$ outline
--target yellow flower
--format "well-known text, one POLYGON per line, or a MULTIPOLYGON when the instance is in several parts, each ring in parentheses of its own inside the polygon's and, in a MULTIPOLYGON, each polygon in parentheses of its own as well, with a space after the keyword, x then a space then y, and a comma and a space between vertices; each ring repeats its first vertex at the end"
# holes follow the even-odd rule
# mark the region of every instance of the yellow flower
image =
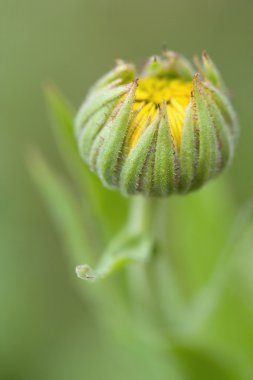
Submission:
POLYGON ((120 189, 125 195, 142 194, 148 196, 166 196, 173 193, 185 193, 197 189, 210 179, 216 176, 231 160, 237 135, 237 121, 219 72, 209 57, 204 52, 202 62, 198 64, 198 73, 184 57, 172 52, 165 52, 164 57, 153 57, 147 61, 142 72, 137 76, 133 65, 118 60, 116 68, 100 79, 91 90, 76 117, 75 130, 80 153, 83 159, 99 176, 106 186, 120 189))
POLYGON ((192 82, 179 79, 169 79, 165 78, 148 77, 139 80, 135 95, 135 101, 132 109, 138 111, 133 121, 133 126, 129 141, 129 147, 130 151, 134 147, 145 127, 148 120, 151 122, 154 118, 159 109, 162 102, 165 102, 172 135, 176 146, 179 150, 180 145, 182 130, 186 109, 190 101, 190 96, 192 89, 192 82))

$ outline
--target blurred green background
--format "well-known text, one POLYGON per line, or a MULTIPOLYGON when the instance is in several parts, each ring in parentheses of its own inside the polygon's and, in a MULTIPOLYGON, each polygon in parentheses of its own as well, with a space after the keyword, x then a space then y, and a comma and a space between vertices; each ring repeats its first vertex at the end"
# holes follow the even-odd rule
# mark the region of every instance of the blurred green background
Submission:
MULTIPOLYGON (((166 379, 165 360, 158 355, 152 362, 148 350, 124 343, 110 336, 105 339, 94 319, 93 306, 76 292, 74 272, 65 259, 63 246, 44 204, 27 171, 26 154, 30 146, 38 146, 49 162, 61 172, 64 170, 53 138, 42 89, 44 82, 53 81, 76 106, 80 104, 89 86, 101 75, 112 67, 115 57, 141 63, 149 56, 160 52, 164 43, 170 49, 183 53, 189 58, 200 53, 205 48, 219 67, 231 92, 241 125, 241 136, 233 165, 220 181, 186 200, 173 197, 170 202, 172 213, 172 234, 171 247, 180 254, 180 232, 185 236, 185 242, 190 245, 194 240, 197 250, 191 258, 191 248, 182 263, 185 278, 188 268, 192 271, 188 279, 192 291, 206 281, 218 254, 213 246, 205 246, 206 239, 215 231, 213 239, 219 239, 218 220, 226 227, 252 194, 253 177, 252 172, 253 131, 251 126, 253 115, 252 96, 253 76, 252 21, 253 3, 248 0, 155 0, 60 0, 7 0, 0 0, 0 110, 1 129, 0 150, 1 154, 0 221, 0 378, 4 380, 99 379, 166 379), (213 192, 211 204, 206 204, 205 191, 213 192), (206 209, 209 219, 202 219, 198 207, 206 209), (200 219, 193 225, 190 212, 200 219)), ((211 356, 198 347, 175 348, 171 368, 179 369, 179 377, 172 372, 171 379, 253 379, 253 279, 252 240, 249 232, 243 243, 244 247, 238 273, 229 281, 223 301, 205 327, 204 341, 212 342, 213 349, 211 356), (240 363, 234 370, 233 361, 240 363)))

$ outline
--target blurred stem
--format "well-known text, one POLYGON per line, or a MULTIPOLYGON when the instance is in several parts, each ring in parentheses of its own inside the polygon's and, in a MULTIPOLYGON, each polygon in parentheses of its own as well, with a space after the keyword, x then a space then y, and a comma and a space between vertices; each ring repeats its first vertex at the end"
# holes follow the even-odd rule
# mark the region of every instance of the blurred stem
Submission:
MULTIPOLYGON (((154 329, 154 318, 157 319, 156 309, 154 303, 154 298, 147 272, 147 265, 141 264, 135 264, 135 265, 127 267, 128 288, 130 293, 131 307, 134 314, 134 318, 137 325, 136 331, 140 333, 146 339, 146 333, 152 331, 157 332, 154 329)), ((154 228, 154 222, 157 206, 157 199, 138 197, 134 197, 130 200, 128 221, 126 227, 127 232, 134 235, 137 234, 147 235, 150 237, 155 239, 154 228)))
POLYGON ((130 208, 129 217, 127 225, 127 228, 130 233, 148 233, 152 231, 152 226, 154 221, 154 217, 155 211, 157 207, 157 199, 140 197, 134 197, 130 203, 130 208))
POLYGON ((236 254, 239 254, 238 243, 241 242, 242 237, 249 228, 252 215, 253 205, 253 201, 251 198, 240 211, 236 219, 226 246, 218 260, 212 274, 206 284, 195 297, 190 305, 182 315, 179 326, 180 331, 188 335, 194 335, 198 330, 202 328, 205 323, 218 305, 222 297, 224 289, 231 271, 235 258, 236 254))
POLYGON ((151 258, 147 265, 139 265, 129 266, 128 271, 128 284, 131 294, 133 307, 139 322, 143 325, 143 321, 152 326, 152 330, 157 333, 164 331, 165 328, 170 331, 170 335, 176 335, 175 326, 178 318, 184 308, 184 304, 180 285, 177 274, 173 266, 173 260, 167 246, 163 241, 169 230, 168 208, 165 200, 153 198, 136 197, 131 200, 129 212, 129 219, 127 225, 128 232, 134 233, 147 234, 149 237, 154 239, 155 249, 155 253, 151 258))

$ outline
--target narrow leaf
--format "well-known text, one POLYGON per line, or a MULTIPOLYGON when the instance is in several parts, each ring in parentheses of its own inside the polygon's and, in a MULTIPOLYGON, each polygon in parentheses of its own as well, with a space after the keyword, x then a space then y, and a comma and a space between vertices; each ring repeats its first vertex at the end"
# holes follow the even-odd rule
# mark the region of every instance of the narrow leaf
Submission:
POLYGON ((65 182, 57 175, 53 173, 42 157, 33 153, 29 160, 29 168, 33 179, 44 199, 56 224, 61 235, 61 237, 71 256, 71 264, 75 265, 86 257, 90 259, 91 251, 88 232, 81 213, 78 201, 65 182))
POLYGON ((77 266, 76 271, 78 277, 85 280, 91 280, 91 281, 104 279, 116 271, 130 263, 146 263, 154 251, 154 243, 153 239, 143 234, 131 235, 126 236, 126 233, 122 233, 114 240, 104 254, 100 262, 94 271, 90 266, 86 264, 77 266))

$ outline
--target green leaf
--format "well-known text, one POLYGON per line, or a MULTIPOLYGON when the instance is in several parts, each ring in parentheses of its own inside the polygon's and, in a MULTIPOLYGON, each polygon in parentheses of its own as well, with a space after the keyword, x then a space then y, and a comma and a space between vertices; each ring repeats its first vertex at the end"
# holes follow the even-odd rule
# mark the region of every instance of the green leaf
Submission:
POLYGON ((218 379, 227 380, 250 379, 251 377, 246 375, 248 367, 244 368, 239 358, 235 354, 225 350, 216 346, 214 347, 194 342, 192 344, 188 342, 189 343, 177 343, 173 345, 170 352, 174 355, 178 365, 184 375, 183 378, 189 380, 203 379, 208 380, 218 379))
POLYGON ((61 235, 62 240, 69 251, 72 265, 76 265, 86 257, 91 259, 91 247, 88 234, 87 226, 85 225, 83 217, 80 211, 80 206, 74 194, 68 187, 66 182, 52 171, 40 155, 33 153, 30 157, 28 164, 33 179, 44 199, 55 222, 61 235))
POLYGON ((249 200, 240 211, 236 219, 227 239, 227 243, 222 253, 218 258, 217 262, 209 279, 198 294, 193 299, 190 307, 186 310, 182 316, 183 322, 180 328, 188 333, 192 334, 201 329, 207 322, 224 299, 224 291, 225 293, 227 283, 231 280, 232 270, 236 263, 236 267, 238 270, 239 259, 242 257, 244 249, 244 244, 247 243, 247 232, 252 236, 252 227, 253 203, 252 199, 249 200))
POLYGON ((100 280, 105 278, 109 276, 109 275, 130 263, 146 263, 154 251, 155 247, 154 240, 146 235, 144 234, 135 234, 137 235, 128 234, 124 231, 116 237, 105 252, 100 262, 95 270, 94 270, 86 264, 80 265, 76 268, 76 272, 78 277, 85 280, 100 280))
POLYGON ((48 106, 57 143, 61 154, 69 172, 79 187, 87 208, 90 208, 89 214, 93 216, 90 220, 90 224, 93 220, 96 229, 100 236, 104 233, 106 238, 110 238, 120 227, 124 222, 127 212, 128 200, 122 197, 119 193, 113 192, 105 188, 97 177, 88 168, 82 161, 78 151, 76 140, 74 134, 74 127, 73 123, 75 113, 72 106, 69 103, 53 85, 46 88, 46 95, 48 106), (112 203, 116 207, 110 207, 112 203))

